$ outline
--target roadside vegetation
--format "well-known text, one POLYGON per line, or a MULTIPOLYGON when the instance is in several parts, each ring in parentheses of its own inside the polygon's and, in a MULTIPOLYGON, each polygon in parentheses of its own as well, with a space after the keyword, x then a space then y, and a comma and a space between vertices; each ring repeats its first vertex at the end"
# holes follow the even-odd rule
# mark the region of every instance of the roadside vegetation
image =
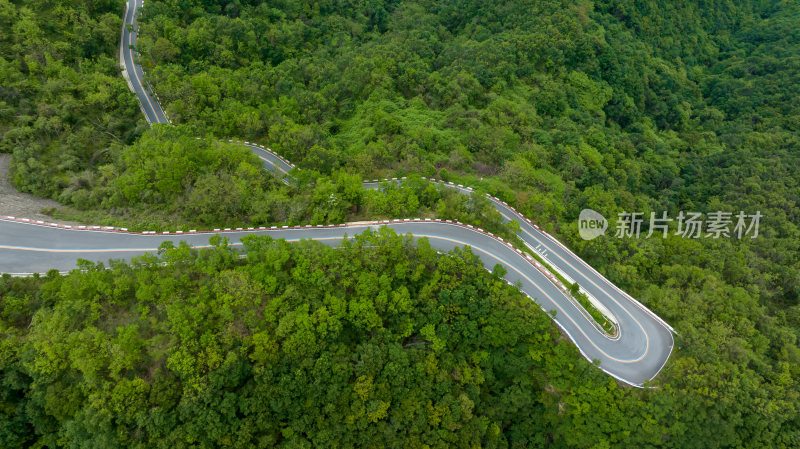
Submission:
MULTIPOLYGON (((323 223, 370 217, 436 216, 470 222, 505 237, 497 219, 478 198, 434 193, 425 185, 391 188, 382 194, 357 190, 361 179, 417 175, 452 180, 498 196, 553 234, 604 275, 670 323, 681 334, 674 355, 649 391, 624 390, 580 361, 529 354, 545 371, 526 371, 527 380, 500 394, 466 392, 469 401, 480 395, 487 418, 477 428, 440 417, 465 410, 451 402, 435 402, 402 423, 445 428, 440 434, 472 443, 496 431, 497 446, 794 447, 800 439, 800 126, 796 89, 800 82, 800 6, 795 2, 637 2, 622 0, 571 3, 404 0, 357 2, 148 1, 142 12, 140 46, 146 73, 177 128, 149 130, 114 61, 124 1, 72 1, 58 3, 0 0, 0 151, 11 153, 12 182, 21 190, 60 200, 76 216, 108 224, 155 229, 264 223, 323 223), (681 211, 762 213, 759 238, 613 238, 615 218, 622 211, 676 215, 681 211), (259 161, 213 137, 261 141, 299 166, 300 187, 286 186, 260 169, 259 161), (578 237, 577 218, 582 208, 592 208, 611 220, 608 236, 585 242, 578 237), (179 178, 172 176, 171 163, 193 166, 179 178), (543 408, 531 407, 516 394, 536 396, 543 408), (581 382, 565 381, 583 366, 581 382)), ((100 408, 109 393, 89 362, 54 350, 40 367, 35 350, 16 353, 18 332, 44 353, 54 338, 88 346, 96 329, 81 327, 86 315, 102 324, 128 312, 95 305, 56 312, 44 328, 62 331, 33 338, 25 330, 35 309, 54 310, 73 296, 89 302, 102 295, 76 288, 89 280, 76 273, 65 278, 9 281, 20 290, 4 290, 2 313, 20 313, 18 320, 0 330, 5 356, 0 361, 2 392, 1 446, 29 446, 32 437, 89 438, 88 422, 128 427, 142 413, 111 405, 95 416, 81 410, 85 399, 100 408), (30 383, 34 368, 50 376, 30 383)), ((139 390, 162 391, 153 378, 182 379, 184 366, 146 362, 117 375, 134 385, 130 404, 143 408, 139 390)), ((226 428, 231 396, 219 395, 194 402, 175 399, 183 412, 204 414, 205 421, 183 430, 198 439, 207 429, 226 428)), ((304 392, 275 396, 275 377, 261 386, 260 405, 287 410, 290 404, 306 404, 304 392)), ((308 425, 283 427, 275 444, 289 446, 318 436, 308 425)), ((199 275, 168 281, 184 297, 209 293, 191 283, 209 282, 199 275)), ((220 339, 198 338, 190 349, 220 363, 220 339)), ((399 402, 367 397, 363 413, 394 413, 399 402)), ((382 434, 353 417, 351 437, 380 441, 382 434)), ((172 349, 181 336, 177 327, 145 345, 172 349)), ((503 333, 523 332, 543 314, 535 310, 503 333)), ((522 338, 503 340, 503 352, 516 353, 532 348, 522 338)), ((463 382, 466 370, 438 372, 437 380, 463 382)), ((545 351, 573 351, 546 334, 545 351)), ((246 373, 255 361, 230 357, 246 373)), ((122 283, 103 287, 105 293, 134 288, 122 283)), ((212 378, 220 385, 239 385, 235 377, 212 378)), ((286 352, 268 362, 295 363, 286 352)), ((119 438, 162 434, 145 429, 119 438)), ((317 322, 307 321, 304 329, 324 330, 317 322)), ((363 372, 341 381, 352 387, 363 372)), ((512 378, 486 375, 484 383, 512 378)), ((506 369, 529 366, 512 359, 506 369)), ((336 359, 338 347, 319 359, 336 359)))
POLYGON ((198 131, 189 125, 165 126, 159 125, 147 131, 132 145, 110 149, 104 165, 99 166, 96 173, 87 174, 83 184, 67 191, 72 201, 72 207, 53 211, 57 218, 126 227, 132 230, 178 230, 275 225, 332 224, 371 219, 429 217, 456 220, 479 226, 510 241, 516 238, 516 228, 502 222, 502 218, 483 193, 476 192, 468 196, 413 175, 402 183, 385 183, 378 189, 364 189, 360 176, 340 170, 328 175, 312 170, 295 170, 289 175, 292 182, 284 183, 282 177, 264 169, 262 161, 244 146, 223 142, 213 137, 197 138, 198 131))
POLYGON ((86 263, 65 277, 53 272, 40 278, 0 278, 0 327, 4 336, 0 345, 0 445, 5 448, 43 446, 174 448, 192 445, 210 447, 370 447, 455 446, 514 447, 556 439, 578 443, 584 439, 573 432, 572 420, 599 419, 592 409, 609 407, 594 400, 613 386, 616 396, 632 404, 633 397, 622 398, 611 380, 581 357, 571 342, 561 339, 552 321, 534 303, 485 270, 480 260, 466 249, 441 256, 426 243, 384 229, 377 233, 366 232, 336 249, 312 241, 290 244, 264 236, 244 238, 245 260, 216 236, 210 249, 164 246, 159 256, 140 257, 128 264, 114 262, 108 267, 86 263))
POLYGON ((73 0, 56 2, 0 0, 0 152, 11 153, 11 180, 19 190, 54 199, 68 206, 74 202, 71 192, 86 184, 86 178, 94 176, 112 148, 133 143, 148 127, 139 109, 139 104, 121 76, 117 58, 124 0, 94 1, 73 0))

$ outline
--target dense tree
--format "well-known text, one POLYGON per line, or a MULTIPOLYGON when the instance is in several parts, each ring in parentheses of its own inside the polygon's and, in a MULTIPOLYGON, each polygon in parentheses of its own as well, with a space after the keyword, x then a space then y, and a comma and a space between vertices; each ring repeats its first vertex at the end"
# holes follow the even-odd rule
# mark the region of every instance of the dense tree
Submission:
POLYGON ((103 164, 110 149, 133 141, 147 126, 140 114, 136 98, 128 89, 115 60, 118 51, 119 33, 122 23, 123 1, 13 2, 0 0, 0 104, 0 152, 12 153, 12 180, 19 189, 40 195, 56 198, 67 203, 80 202, 83 198, 71 196, 71 191, 83 185, 96 174, 97 167, 103 164))
POLYGON ((88 446, 146 443, 216 445, 352 446, 403 438, 402 446, 536 446, 797 447, 799 439, 800 351, 799 116, 795 87, 800 84, 800 8, 793 2, 688 2, 604 0, 594 2, 376 1, 362 2, 148 1, 142 12, 139 45, 146 74, 178 128, 147 131, 113 61, 123 2, 0 2, 0 151, 13 152, 12 177, 17 187, 73 205, 82 219, 142 227, 184 227, 278 223, 319 223, 378 217, 434 216, 468 221, 505 236, 512 233, 480 195, 457 195, 420 180, 420 175, 456 181, 496 195, 555 234, 601 272, 667 320, 678 332, 675 354, 649 391, 622 390, 545 331, 526 338, 527 325, 539 330, 538 314, 519 315, 519 306, 486 307, 503 296, 482 273, 471 278, 468 254, 436 260, 424 246, 416 250, 423 262, 401 258, 398 241, 381 240, 389 266, 372 257, 352 257, 347 268, 321 247, 251 241, 261 262, 240 266, 225 247, 193 255, 186 247, 166 251, 167 268, 151 260, 43 280, 3 280, 3 382, 0 433, 7 446, 82 441, 88 446), (579 239, 575 220, 585 207, 612 219, 623 212, 757 212, 764 215, 758 239, 618 238, 579 239), (260 170, 259 161, 215 138, 238 137, 267 144, 300 166, 291 186, 260 170), (408 183, 363 192, 359 179, 408 175, 408 183), (432 270, 441 289, 420 287, 432 270))
POLYGON ((3 381, 1 444, 6 448, 34 445, 167 447, 193 445, 233 447, 310 445, 326 447, 471 446, 506 447, 563 438, 543 424, 545 417, 558 421, 559 400, 589 401, 589 396, 569 390, 585 381, 602 390, 620 391, 598 373, 586 377, 588 364, 567 341, 556 342, 558 332, 536 305, 498 278, 486 273, 480 260, 466 249, 439 256, 424 240, 414 246, 410 238, 386 230, 362 235, 336 249, 311 241, 290 244, 265 237, 245 238, 245 261, 216 237, 211 248, 197 251, 185 246, 164 245, 159 257, 145 256, 126 264, 112 262, 108 267, 86 263, 65 277, 54 273, 40 279, 0 278, 0 323, 6 336, 0 349, 0 377, 3 381), (557 380, 546 380, 557 365, 561 367, 557 380))

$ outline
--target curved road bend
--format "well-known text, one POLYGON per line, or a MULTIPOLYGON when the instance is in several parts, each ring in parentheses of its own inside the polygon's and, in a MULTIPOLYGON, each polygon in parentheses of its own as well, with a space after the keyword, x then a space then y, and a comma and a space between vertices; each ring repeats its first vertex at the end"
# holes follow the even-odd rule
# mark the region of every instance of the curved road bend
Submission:
MULTIPOLYGON (((652 312, 616 287, 565 247, 501 201, 491 198, 492 202, 505 219, 519 221, 521 229, 520 237, 531 246, 544 251, 547 260, 575 280, 614 315, 619 327, 619 336, 611 338, 600 332, 565 294, 532 265, 530 261, 498 239, 463 225, 434 221, 388 222, 380 225, 389 227, 401 234, 409 233, 418 238, 427 238, 434 248, 445 251, 461 246, 470 246, 489 270, 498 262, 507 269, 506 281, 519 282, 523 292, 536 301, 545 311, 556 311, 555 320, 568 335, 587 359, 599 361, 601 369, 610 375, 631 385, 640 386, 658 374, 670 356, 673 346, 672 329, 652 312)), ((101 262, 111 259, 128 259, 136 255, 156 251, 162 241, 185 241, 196 247, 207 246, 210 233, 156 234, 143 234, 112 231, 67 229, 0 218, 0 272, 20 273, 45 272, 52 268, 64 271, 74 268, 78 258, 101 262)), ((287 228, 223 232, 233 245, 239 245, 240 237, 250 233, 265 234, 290 241, 313 239, 331 245, 338 245, 346 233, 352 236, 377 225, 352 224, 344 226, 287 228)), ((167 123, 160 106, 148 96, 141 84, 142 75, 141 68, 135 65, 128 46, 136 39, 124 30, 122 43, 128 54, 123 61, 129 73, 137 74, 130 79, 150 122, 167 123)), ((273 153, 253 144, 245 144, 264 161, 265 168, 285 173, 294 168, 291 164, 273 153)), ((135 24, 135 11, 141 4, 140 0, 130 0, 125 19, 126 24, 135 24)), ((366 182, 364 187, 375 188, 377 183, 366 182)), ((470 189, 449 185, 468 194, 470 189)))
MULTIPOLYGON (((458 246, 470 246, 488 270, 498 263, 507 269, 506 281, 519 282, 523 292, 533 299, 546 311, 556 310, 555 320, 569 335, 588 360, 597 359, 604 371, 621 380, 638 386, 657 375, 669 355, 671 345, 665 345, 664 337, 671 341, 670 333, 655 319, 637 308, 633 309, 630 317, 619 316, 621 336, 612 340, 599 331, 573 303, 526 258, 496 238, 463 225, 433 221, 404 221, 373 225, 357 224, 343 226, 286 228, 224 232, 225 236, 236 246, 243 235, 254 233, 288 240, 313 239, 331 245, 338 245, 345 235, 355 235, 370 227, 386 226, 401 234, 411 233, 415 238, 427 238, 433 247, 446 252, 458 246)), ((185 241, 195 247, 207 246, 210 233, 146 234, 99 230, 81 230, 39 225, 0 218, 0 272, 44 272, 53 268, 64 271, 74 268, 78 258, 101 262, 111 259, 128 259, 134 256, 156 251, 162 241, 185 241)))

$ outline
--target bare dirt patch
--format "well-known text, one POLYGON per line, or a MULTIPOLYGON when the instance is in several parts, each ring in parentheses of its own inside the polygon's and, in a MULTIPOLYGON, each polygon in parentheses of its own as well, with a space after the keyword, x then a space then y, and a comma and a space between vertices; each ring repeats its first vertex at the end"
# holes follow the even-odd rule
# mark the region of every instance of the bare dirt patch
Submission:
POLYGON ((62 207, 58 202, 48 199, 38 197, 17 191, 8 178, 10 159, 10 154, 0 154, 0 215, 4 215, 65 224, 75 224, 77 223, 55 219, 48 215, 41 213, 43 209, 62 207))

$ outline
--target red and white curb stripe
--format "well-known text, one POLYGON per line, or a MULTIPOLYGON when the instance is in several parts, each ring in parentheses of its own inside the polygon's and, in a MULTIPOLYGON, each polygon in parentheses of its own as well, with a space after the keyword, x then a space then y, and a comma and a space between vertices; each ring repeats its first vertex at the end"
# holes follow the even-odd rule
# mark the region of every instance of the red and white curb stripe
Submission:
POLYGON ((329 228, 375 226, 414 222, 439 223, 457 226, 481 233, 493 239, 507 247, 525 259, 561 290, 568 292, 567 288, 544 267, 529 255, 518 249, 501 237, 477 227, 454 220, 446 220, 426 218, 387 219, 362 222, 324 225, 268 226, 241 228, 216 228, 212 230, 166 231, 161 232, 151 231, 129 231, 125 228, 105 226, 68 225, 24 218, 19 218, 12 216, 0 216, 0 219, 22 223, 78 231, 94 231, 113 232, 137 235, 173 235, 196 234, 233 233, 284 230, 293 230, 313 228, 329 228))

